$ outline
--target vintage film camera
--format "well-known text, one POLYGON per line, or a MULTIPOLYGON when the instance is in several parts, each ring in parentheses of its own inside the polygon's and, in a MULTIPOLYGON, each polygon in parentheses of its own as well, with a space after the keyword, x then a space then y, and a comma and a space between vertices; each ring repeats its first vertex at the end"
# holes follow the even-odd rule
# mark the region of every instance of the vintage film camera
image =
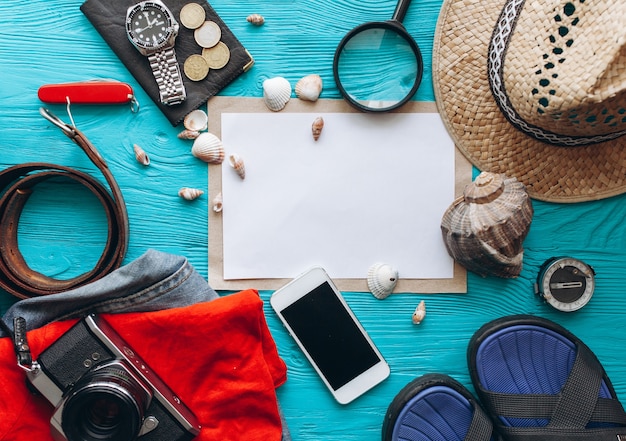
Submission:
POLYGON ((51 430, 53 438, 58 441, 83 441, 100 440, 129 441, 137 439, 141 441, 184 441, 191 440, 200 433, 200 426, 195 416, 154 372, 150 369, 103 318, 91 314, 77 323, 44 351, 40 355, 27 370, 28 381, 56 408, 51 419, 51 430))

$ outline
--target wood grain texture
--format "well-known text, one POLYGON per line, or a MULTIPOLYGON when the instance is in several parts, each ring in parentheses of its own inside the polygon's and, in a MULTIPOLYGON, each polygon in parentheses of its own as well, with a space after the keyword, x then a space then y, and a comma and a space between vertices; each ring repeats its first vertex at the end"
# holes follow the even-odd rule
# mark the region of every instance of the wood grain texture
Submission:
MULTIPOLYGON (((548 317, 570 329, 594 350, 610 375, 619 396, 626 399, 626 323, 624 319, 626 243, 626 195, 602 201, 568 205, 534 202, 535 214, 525 245, 524 269, 516 280, 481 278, 469 273, 468 295, 394 295, 381 302, 368 293, 348 292, 344 295, 391 365, 391 377, 371 392, 345 407, 335 403, 266 303, 267 320, 281 354, 289 367, 289 381, 277 391, 294 440, 378 440, 384 412, 396 393, 415 376, 431 372, 448 373, 470 388, 465 355, 470 336, 485 322, 508 314, 527 313, 548 317), (533 287, 540 264, 554 255, 572 255, 592 265, 597 273, 597 289, 589 305, 576 313, 566 314, 551 310, 534 296, 533 287), (411 312, 422 298, 426 300, 427 317, 419 327, 411 323, 411 312)), ((206 196, 190 203, 176 195, 180 186, 207 188, 207 166, 190 155, 190 142, 177 139, 177 130, 164 118, 81 13, 79 0, 3 0, 0 4, 0 103, 0 168, 30 161, 46 161, 69 166, 100 176, 95 168, 77 147, 38 114, 37 88, 42 84, 111 77, 132 84, 142 107, 137 115, 124 106, 73 106, 72 111, 77 125, 101 151, 119 183, 127 203, 131 223, 130 245, 126 263, 140 256, 148 247, 186 256, 204 277, 208 272, 207 246, 208 202, 206 196), (140 144, 151 156, 152 164, 146 168, 134 161, 132 144, 140 144)), ((240 1, 216 0, 210 3, 257 60, 253 68, 226 88, 221 95, 260 97, 262 81, 281 74, 293 83, 306 74, 319 73, 324 81, 323 98, 340 98, 331 73, 334 48, 347 31, 361 22, 391 18, 395 0, 316 0, 240 1), (263 14, 267 22, 261 28, 250 25, 244 18, 251 13, 263 14)), ((105 226, 97 204, 79 188, 60 182, 45 188, 30 202, 20 226, 20 247, 31 265, 59 278, 83 272, 95 259, 103 243, 105 226)), ((415 99, 433 101, 430 70, 432 39, 441 0, 413 1, 404 24, 420 44, 425 62, 425 76, 415 99)), ((0 292, 0 307, 4 311, 15 299, 0 292)), ((66 119, 65 106, 49 106, 53 112, 66 119)), ((272 292, 261 291, 267 301, 272 292)))

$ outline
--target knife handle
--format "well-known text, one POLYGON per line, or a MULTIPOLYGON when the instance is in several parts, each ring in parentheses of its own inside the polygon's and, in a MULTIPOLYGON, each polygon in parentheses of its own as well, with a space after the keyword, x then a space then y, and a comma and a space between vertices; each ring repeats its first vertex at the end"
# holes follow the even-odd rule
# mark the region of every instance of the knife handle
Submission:
POLYGON ((130 102, 135 100, 134 94, 131 86, 125 83, 117 81, 105 81, 96 80, 90 81, 58 84, 49 84, 41 86, 38 90, 38 97, 43 102, 53 104, 68 104, 68 98, 71 104, 121 104, 130 102))

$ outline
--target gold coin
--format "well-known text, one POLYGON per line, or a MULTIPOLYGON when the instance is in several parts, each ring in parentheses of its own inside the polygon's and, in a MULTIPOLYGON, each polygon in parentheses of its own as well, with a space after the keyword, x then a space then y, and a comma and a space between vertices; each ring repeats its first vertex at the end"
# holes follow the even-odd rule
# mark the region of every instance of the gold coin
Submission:
POLYGON ((221 37, 221 30, 218 24, 212 21, 205 21, 201 26, 194 31, 194 36, 196 41, 201 47, 205 48, 209 48, 214 46, 220 41, 221 37))
POLYGON ((200 27, 204 22, 206 17, 206 13, 204 9, 200 4, 196 3, 188 3, 181 9, 180 14, 180 20, 183 25, 184 26, 189 29, 196 29, 200 27))
POLYGON ((227 45, 221 41, 214 46, 210 48, 203 48, 202 55, 206 60, 210 68, 215 69, 220 69, 224 67, 228 62, 230 58, 230 51, 227 45))
POLYGON ((209 67, 207 62, 205 58, 200 55, 194 54, 188 57, 185 61, 183 67, 184 73, 190 80, 195 81, 200 81, 204 79, 208 75, 209 71, 209 67))

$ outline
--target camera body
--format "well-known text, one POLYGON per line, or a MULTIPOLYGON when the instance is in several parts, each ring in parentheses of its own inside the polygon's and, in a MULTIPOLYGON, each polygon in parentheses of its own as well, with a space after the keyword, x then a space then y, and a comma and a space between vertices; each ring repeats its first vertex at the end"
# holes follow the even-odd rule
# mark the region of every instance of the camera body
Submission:
POLYGON ((190 441, 200 433, 200 426, 194 414, 146 364, 103 318, 96 315, 90 315, 79 321, 41 354, 27 375, 29 381, 55 408, 51 421, 51 432, 56 441, 70 441, 108 439, 116 441, 129 441, 138 438, 142 441, 190 441))

